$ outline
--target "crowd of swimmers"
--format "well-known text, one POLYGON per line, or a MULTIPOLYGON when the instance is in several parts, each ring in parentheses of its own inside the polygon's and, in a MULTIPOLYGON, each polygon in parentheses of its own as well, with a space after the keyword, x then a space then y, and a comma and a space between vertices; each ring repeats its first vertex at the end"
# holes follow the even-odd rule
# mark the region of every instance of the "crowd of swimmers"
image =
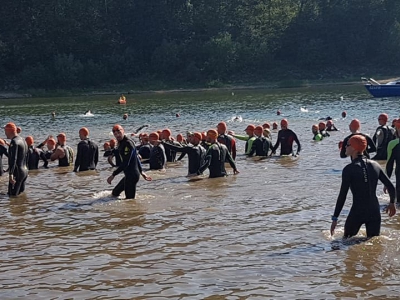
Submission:
MULTIPOLYGON (((229 130, 225 122, 218 123, 215 129, 211 129, 206 132, 188 132, 185 136, 178 134, 175 140, 169 128, 150 133, 126 134, 124 129, 120 124, 113 125, 112 132, 115 138, 104 143, 104 156, 110 165, 115 168, 106 181, 110 184, 118 174, 123 172, 124 176, 112 190, 113 196, 119 196, 124 190, 126 198, 134 199, 136 195, 136 186, 141 176, 149 182, 153 179, 143 171, 142 165, 148 164, 148 170, 165 170, 167 162, 181 161, 186 155, 188 160, 188 177, 203 175, 208 168, 208 178, 227 177, 226 164, 230 165, 234 175, 239 173, 235 160, 237 155, 236 144, 238 139, 245 142, 245 155, 249 157, 256 156, 264 158, 274 155, 280 146, 280 155, 288 155, 299 156, 301 149, 301 144, 295 132, 291 130, 287 119, 282 119, 275 144, 272 143, 271 130, 277 130, 279 125, 275 122, 270 126, 269 122, 257 126, 250 124, 245 128, 245 135, 241 135, 229 130), (132 136, 139 138, 139 143, 135 142, 132 136), (293 144, 298 145, 294 150, 293 144)), ((366 225, 368 238, 380 234, 380 213, 376 190, 378 180, 382 181, 390 197, 389 216, 395 215, 396 209, 394 205, 396 198, 400 193, 400 159, 400 120, 394 120, 391 127, 387 125, 388 114, 380 114, 378 118, 379 125, 372 139, 360 131, 360 122, 356 119, 351 121, 349 127, 351 133, 339 145, 341 158, 351 157, 351 163, 343 169, 342 186, 332 218, 331 233, 333 234, 349 188, 353 194, 353 206, 346 221, 344 235, 348 237, 357 234, 362 224, 366 225), (393 172, 394 161, 396 164, 396 188, 389 179, 393 172), (386 172, 373 160, 387 160, 386 172), (376 152, 375 156, 370 160, 370 154, 376 152)), ((55 139, 51 136, 35 147, 33 137, 29 136, 24 139, 19 135, 20 129, 13 123, 8 123, 4 128, 5 134, 10 143, 0 139, 0 174, 3 175, 2 155, 8 156, 8 172, 9 176, 8 193, 12 197, 24 192, 29 170, 39 169, 39 161, 43 161, 43 167, 47 169, 49 161, 58 161, 59 167, 72 166, 74 172, 95 170, 99 160, 99 150, 97 144, 89 138, 89 131, 85 126, 79 130, 80 141, 75 152, 66 142, 67 140, 65 133, 59 133, 55 139)), ((312 126, 313 140, 319 141, 330 136, 329 132, 338 130, 330 118, 312 126)))

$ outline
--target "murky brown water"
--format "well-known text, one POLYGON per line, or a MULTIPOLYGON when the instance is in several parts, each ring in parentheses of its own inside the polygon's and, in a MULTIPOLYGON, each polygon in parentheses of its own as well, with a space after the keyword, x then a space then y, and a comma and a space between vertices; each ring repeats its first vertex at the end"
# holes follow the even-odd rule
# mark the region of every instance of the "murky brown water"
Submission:
MULTIPOLYGON (((11 120, 22 126, 22 136, 33 135, 39 143, 46 135, 66 131, 69 145, 76 147, 79 127, 86 125, 91 131, 91 137, 101 145, 110 137, 111 126, 119 121, 128 131, 149 123, 149 131, 169 126, 175 134, 189 130, 206 130, 222 120, 229 121, 237 114, 244 118, 243 122, 228 122, 229 128, 241 133, 246 124, 281 120, 275 115, 278 108, 289 120, 289 125, 299 136, 303 149, 300 157, 273 158, 259 162, 239 155, 237 162, 241 174, 224 178, 190 181, 186 178, 187 162, 170 164, 165 172, 148 172, 153 178, 152 182, 139 181, 137 200, 116 200, 109 195, 120 174, 111 187, 105 182, 112 170, 102 158, 97 172, 73 173, 71 169, 52 166, 48 170, 42 169, 29 173, 26 195, 10 199, 6 196, 7 176, 0 177, 0 208, 2 219, 0 226, 0 299, 314 299, 397 299, 400 294, 399 216, 382 218, 382 236, 356 245, 355 240, 345 243, 340 239, 345 218, 351 203, 350 193, 339 223, 339 230, 333 238, 329 234, 330 221, 341 182, 341 171, 349 160, 339 158, 337 142, 348 135, 347 125, 355 115, 361 120, 363 131, 372 135, 377 125, 377 114, 387 111, 391 118, 398 115, 398 99, 371 100, 362 87, 354 89, 341 87, 334 90, 235 91, 233 96, 230 92, 179 94, 165 94, 128 96, 128 106, 114 106, 115 99, 105 98, 39 99, 0 101, 0 121, 5 123, 11 120), (335 123, 341 130, 319 143, 311 142, 311 125, 321 118, 329 115, 336 119, 335 123), (52 121, 49 114, 54 109, 57 113, 56 121, 52 121), (347 110, 348 117, 342 121, 340 113, 347 110), (95 116, 82 116, 90 108, 95 116), (122 113, 130 114, 127 121, 122 121, 122 113)), ((378 193, 382 205, 389 201, 379 186, 378 193)), ((244 153, 244 143, 239 141, 239 153, 244 153)))

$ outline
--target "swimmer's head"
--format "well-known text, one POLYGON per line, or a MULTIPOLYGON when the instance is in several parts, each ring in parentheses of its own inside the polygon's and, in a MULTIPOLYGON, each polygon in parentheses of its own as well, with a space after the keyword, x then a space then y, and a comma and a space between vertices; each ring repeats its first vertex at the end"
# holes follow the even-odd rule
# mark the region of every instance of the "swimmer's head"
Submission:
POLYGON ((325 122, 319 122, 318 127, 319 130, 322 131, 326 129, 326 125, 325 122))
POLYGON ((253 124, 249 124, 246 128, 245 130, 246 134, 251 135, 253 135, 255 127, 253 124))
POLYGON ((216 130, 212 129, 211 129, 207 131, 207 141, 211 142, 215 142, 218 136, 218 132, 216 130))
POLYGON ((66 140, 66 135, 65 133, 61 133, 57 135, 57 137, 58 143, 62 145, 65 144, 66 140))
POLYGON ((148 142, 149 140, 149 135, 147 133, 143 133, 143 134, 139 136, 140 140, 144 142, 148 142))
POLYGON ((384 113, 383 113, 379 115, 378 118, 378 123, 381 125, 385 125, 387 123, 389 116, 388 118, 388 114, 384 113))
POLYGON ((10 122, 6 124, 4 128, 5 132, 13 133, 17 133, 17 128, 15 124, 11 122, 10 122))
POLYGON ((116 144, 117 143, 115 139, 112 139, 109 141, 110 145, 111 148, 115 148, 116 144))
POLYGON ((110 148, 110 143, 109 142, 105 142, 103 145, 104 150, 109 150, 110 148))
POLYGON ((162 139, 166 139, 166 140, 170 138, 172 133, 171 134, 171 130, 167 128, 163 130, 162 131, 160 137, 162 139))
POLYGON ((124 130, 122 126, 118 124, 117 124, 113 126, 112 131, 115 138, 119 141, 121 141, 124 137, 124 130))
POLYGON ((255 135, 260 136, 262 135, 263 131, 264 130, 262 126, 257 126, 256 128, 255 126, 254 133, 255 135))
POLYGON ((124 114, 123 117, 124 121, 125 120, 128 118, 128 114, 124 114))
POLYGON ((31 136, 27 136, 25 139, 26 142, 28 146, 29 146, 33 145, 34 141, 33 137, 31 136))
POLYGON ((184 139, 182 134, 178 134, 176 138, 179 143, 181 143, 185 140, 184 139))
POLYGON ((198 145, 202 140, 202 134, 198 132, 194 132, 196 133, 193 133, 191 137, 191 141, 194 145, 198 145))
POLYGON ((312 131, 315 135, 316 134, 319 132, 319 126, 317 124, 313 124, 315 125, 312 125, 312 131))
POLYGON ((225 122, 220 122, 219 124, 218 122, 217 129, 218 133, 220 134, 224 134, 226 132, 227 128, 227 126, 225 122))
POLYGON ((160 137, 158 133, 157 132, 153 132, 149 134, 149 142, 152 144, 156 143, 159 139, 160 137))
POLYGON ((392 127, 395 127, 395 125, 398 119, 396 119, 396 118, 392 120, 392 127))
POLYGON ((288 127, 288 123, 287 119, 282 119, 280 123, 282 129, 287 129, 288 127))
POLYGON ((22 128, 21 127, 17 127, 17 132, 19 135, 22 131, 22 128))
POLYGON ((357 119, 353 119, 350 124, 349 127, 349 128, 351 132, 355 132, 359 130, 360 128, 360 121, 357 119))
POLYGON ((48 149, 49 150, 53 150, 55 147, 56 143, 55 139, 51 138, 49 138, 46 143, 46 145, 48 149))
POLYGON ((266 127, 263 131, 263 136, 266 137, 270 138, 270 130, 267 128, 266 127))
POLYGON ((396 129, 400 129, 400 119, 397 119, 395 123, 395 125, 396 129))
POLYGON ((272 127, 274 128, 272 129, 277 129, 278 127, 278 123, 277 122, 273 122, 272 127))
POLYGON ((347 144, 346 147, 351 147, 356 151, 359 153, 363 153, 365 150, 367 146, 367 141, 365 137, 359 134, 355 134, 357 135, 354 135, 349 139, 347 144))
POLYGON ((263 129, 270 129, 270 124, 267 122, 262 125, 263 129))
POLYGON ((326 124, 327 127, 329 128, 333 126, 333 121, 332 120, 328 120, 326 124))
POLYGON ((89 131, 86 127, 82 127, 79 131, 79 135, 83 137, 87 137, 89 135, 89 131))

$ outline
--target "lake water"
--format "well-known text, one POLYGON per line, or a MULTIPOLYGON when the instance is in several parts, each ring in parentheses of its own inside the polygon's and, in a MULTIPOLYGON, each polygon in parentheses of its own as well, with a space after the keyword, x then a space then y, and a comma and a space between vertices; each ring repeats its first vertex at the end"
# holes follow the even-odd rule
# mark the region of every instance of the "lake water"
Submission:
MULTIPOLYGON (((298 158, 286 157, 259 161, 244 158, 244 142, 238 141, 237 164, 240 174, 223 178, 189 181, 184 177, 187 173, 187 161, 168 165, 166 172, 148 172, 153 178, 152 182, 139 181, 137 199, 125 201, 111 198, 110 191, 122 176, 118 176, 110 187, 105 181, 112 171, 102 156, 97 172, 73 173, 71 168, 59 168, 53 163, 50 168, 30 172, 25 195, 10 200, 6 194, 8 176, 0 177, 0 299, 301 299, 397 299, 400 292, 399 217, 383 216, 381 236, 362 243, 342 243, 343 225, 351 204, 351 192, 342 213, 335 237, 329 235, 332 214, 341 183, 341 171, 350 160, 339 158, 338 142, 349 134, 348 125, 352 118, 359 118, 362 132, 372 135, 378 125, 377 116, 386 111, 391 119, 399 116, 399 99, 372 99, 362 86, 341 86, 330 89, 326 88, 271 90, 216 91, 192 93, 163 93, 127 95, 127 105, 116 105, 118 96, 100 96, 65 98, 0 100, 0 123, 14 122, 22 128, 21 136, 33 135, 36 145, 48 136, 66 132, 68 144, 76 149, 79 128, 86 125, 90 130, 90 137, 101 146, 109 139, 112 126, 119 122, 129 133, 144 124, 149 124, 148 132, 169 127, 174 135, 188 131, 203 131, 215 127, 218 122, 226 121, 230 130, 243 134, 247 124, 279 121, 284 117, 289 120, 289 127, 297 133, 303 148, 298 158), (340 131, 317 143, 312 141, 311 125, 330 115, 340 131), (236 116, 242 116, 243 122, 231 121, 236 116), (130 114, 126 122, 121 118, 124 113, 130 114), (94 116, 83 116, 89 108, 94 116), (341 111, 347 111, 347 117, 342 120, 341 111), (51 111, 56 111, 55 121, 51 117, 51 111)), ((377 193, 382 206, 389 201, 379 185, 377 193)), ((278 134, 272 131, 274 143, 278 134)), ((360 235, 366 235, 363 227, 360 235)))

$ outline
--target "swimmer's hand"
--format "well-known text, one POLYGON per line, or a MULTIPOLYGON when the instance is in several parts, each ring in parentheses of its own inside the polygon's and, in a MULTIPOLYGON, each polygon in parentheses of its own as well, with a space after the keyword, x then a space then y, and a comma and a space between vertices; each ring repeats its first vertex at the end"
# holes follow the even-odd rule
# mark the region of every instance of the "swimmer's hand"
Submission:
POLYGON ((233 174, 236 175, 240 173, 236 168, 234 171, 233 169, 233 174))
POLYGON ((9 180, 10 184, 14 187, 15 183, 16 185, 16 180, 15 180, 13 175, 9 175, 9 180))
POLYGON ((386 213, 388 213, 389 217, 391 217, 395 215, 396 213, 396 207, 394 203, 390 203, 386 209, 386 213))
POLYGON ((334 233, 337 223, 337 221, 332 221, 331 225, 330 232, 333 237, 334 233))
POLYGON ((108 177, 107 182, 108 184, 112 184, 111 183, 115 176, 112 175, 108 177))
POLYGON ((145 173, 144 172, 141 174, 143 178, 147 181, 152 181, 152 178, 145 173))

